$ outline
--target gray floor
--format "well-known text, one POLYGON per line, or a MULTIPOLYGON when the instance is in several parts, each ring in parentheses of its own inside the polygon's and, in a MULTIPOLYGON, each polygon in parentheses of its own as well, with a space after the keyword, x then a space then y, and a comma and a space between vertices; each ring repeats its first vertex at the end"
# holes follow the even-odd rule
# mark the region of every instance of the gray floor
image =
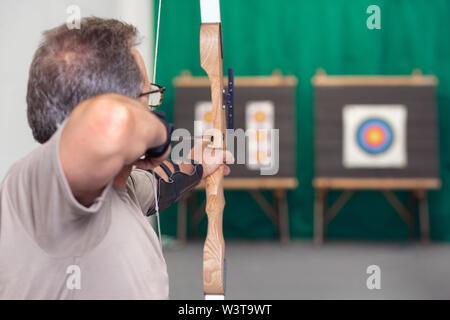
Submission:
MULTIPOLYGON (((289 247, 282 247, 276 242, 253 242, 232 240, 226 241, 227 263, 227 299, 450 299, 450 245, 442 244, 431 244, 427 248, 415 243, 395 243, 328 242, 321 248, 315 248, 310 241, 294 242, 289 247), (378 265, 381 270, 381 290, 367 290, 366 281, 369 276, 366 272, 368 265, 378 265)), ((203 299, 202 278, 202 242, 190 242, 183 248, 173 244, 164 249, 169 274, 171 299, 203 299)))

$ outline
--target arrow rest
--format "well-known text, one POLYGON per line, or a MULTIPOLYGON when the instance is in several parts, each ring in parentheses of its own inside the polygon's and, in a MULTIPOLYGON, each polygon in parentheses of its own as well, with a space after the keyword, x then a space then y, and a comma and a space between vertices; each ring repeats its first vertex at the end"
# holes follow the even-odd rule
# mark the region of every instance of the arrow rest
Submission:
POLYGON ((226 103, 227 119, 227 129, 234 129, 234 71, 231 67, 228 70, 228 87, 226 93, 224 89, 226 103))

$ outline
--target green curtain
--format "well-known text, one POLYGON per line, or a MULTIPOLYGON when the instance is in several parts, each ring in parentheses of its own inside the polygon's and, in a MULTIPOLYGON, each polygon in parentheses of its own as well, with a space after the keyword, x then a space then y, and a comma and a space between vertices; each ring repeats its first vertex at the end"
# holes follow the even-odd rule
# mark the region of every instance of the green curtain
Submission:
MULTIPOLYGON (((437 90, 438 102, 440 145, 440 170, 443 186, 440 191, 430 193, 430 209, 431 237, 436 240, 450 240, 450 189, 448 183, 450 168, 449 128, 450 124, 450 0, 285 0, 281 1, 257 0, 221 0, 221 12, 223 24, 224 68, 233 67, 237 76, 260 75, 270 75, 274 69, 280 69, 284 75, 295 75, 299 80, 297 91, 297 142, 299 187, 288 194, 291 235, 296 238, 311 238, 313 226, 313 201, 314 191, 311 185, 314 170, 313 97, 311 79, 318 68, 324 68, 328 74, 371 74, 375 75, 410 74, 417 67, 425 74, 435 74, 440 82, 437 90), (370 30, 365 26, 368 15, 365 10, 374 3, 381 8, 381 30, 370 30)), ((162 5, 157 72, 157 82, 168 88, 162 107, 171 120, 173 113, 173 91, 172 80, 183 70, 190 70, 195 77, 205 75, 199 64, 199 36, 200 12, 198 0, 165 0, 162 5)), ((329 225, 328 237, 341 238, 387 240, 408 240, 407 227, 382 196, 375 192, 360 192, 352 199, 329 225)), ((224 214, 224 233, 227 238, 274 238, 274 229, 270 221, 245 192, 226 192, 227 203, 224 214)), ((162 226, 165 233, 174 235, 176 228, 176 205, 162 213, 162 226)), ((201 235, 205 234, 206 221, 205 217, 198 229, 201 235)), ((330 202, 337 198, 337 194, 332 192, 330 202)), ((399 193, 400 198, 406 201, 406 194, 399 193)))

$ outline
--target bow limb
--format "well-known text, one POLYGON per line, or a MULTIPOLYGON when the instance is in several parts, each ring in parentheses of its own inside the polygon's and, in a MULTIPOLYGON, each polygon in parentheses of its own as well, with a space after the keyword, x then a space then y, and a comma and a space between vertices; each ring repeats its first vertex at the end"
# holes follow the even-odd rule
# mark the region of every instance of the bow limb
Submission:
MULTIPOLYGON (((208 219, 208 229, 203 252, 203 271, 204 291, 206 299, 223 299, 225 292, 225 245, 223 235, 222 221, 225 202, 223 188, 223 175, 224 165, 221 165, 218 170, 206 178, 206 212, 208 219)), ((214 130, 220 134, 214 136, 222 138, 214 140, 212 148, 223 149, 226 130, 226 115, 223 105, 223 69, 222 46, 221 26, 220 22, 210 23, 203 23, 203 16, 200 32, 200 51, 201 65, 207 74, 211 85, 211 93, 213 124, 214 130)), ((202 17, 204 13, 202 10, 202 17)))

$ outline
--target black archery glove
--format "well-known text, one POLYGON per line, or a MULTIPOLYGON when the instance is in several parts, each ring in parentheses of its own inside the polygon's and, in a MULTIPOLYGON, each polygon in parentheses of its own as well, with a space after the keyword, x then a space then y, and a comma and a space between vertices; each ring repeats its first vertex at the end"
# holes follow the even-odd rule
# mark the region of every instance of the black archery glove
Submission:
POLYGON ((161 145, 156 147, 150 148, 146 151, 145 156, 147 158, 158 158, 164 155, 167 151, 170 145, 171 141, 171 136, 174 130, 174 125, 165 121, 165 113, 161 111, 153 110, 155 111, 152 111, 159 119, 164 125, 166 129, 167 137, 166 141, 161 145))

